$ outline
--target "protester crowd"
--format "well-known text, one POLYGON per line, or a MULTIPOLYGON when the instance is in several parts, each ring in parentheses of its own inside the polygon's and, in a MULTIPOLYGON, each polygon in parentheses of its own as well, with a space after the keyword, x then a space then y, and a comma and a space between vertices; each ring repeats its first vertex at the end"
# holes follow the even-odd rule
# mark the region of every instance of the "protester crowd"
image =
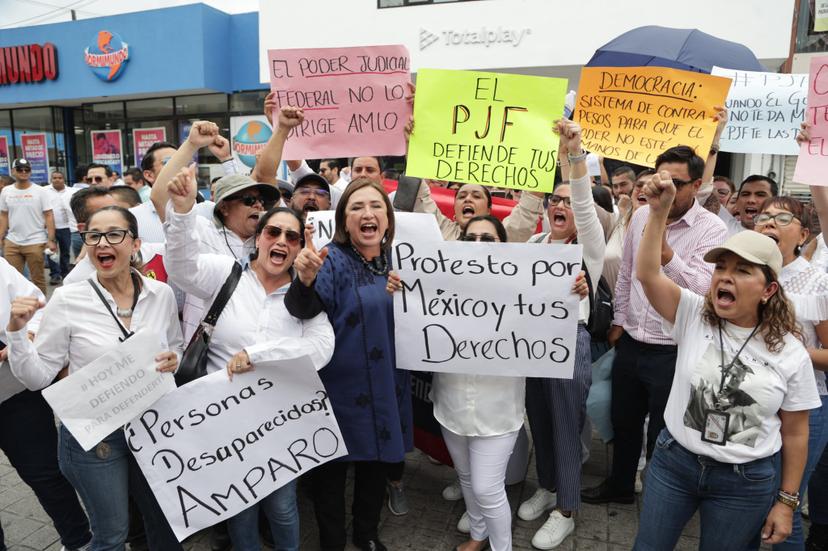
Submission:
MULTIPOLYGON (((812 188, 814 206, 778 194, 778 184, 765 175, 751 175, 737 185, 715 172, 720 137, 728 113, 716 111, 717 133, 709 153, 678 145, 660 153, 652 170, 622 166, 591 176, 578 124, 570 120, 549 121, 560 138, 557 178, 552 194, 523 191, 505 220, 492 215, 492 189, 482 185, 422 180, 409 210, 433 215, 444 240, 478 242, 582 245, 582 274, 571 291, 579 295, 574 375, 567 379, 435 373, 430 400, 459 481, 442 492, 445 498, 465 501, 466 511, 457 529, 469 534, 460 551, 511 550, 513 520, 505 489, 508 466, 527 418, 533 441, 539 487, 516 511, 525 522, 549 515, 531 541, 537 549, 556 549, 573 533, 581 503, 633 503, 643 481, 643 508, 634 550, 672 550, 691 516, 700 513, 701 549, 828 549, 828 390, 824 374, 828 366, 828 282, 823 249, 812 247, 816 217, 828 228, 828 188, 812 188), (600 485, 583 489, 580 475, 592 429, 587 409, 593 363, 607 353, 612 362, 611 409, 603 413, 614 434, 611 474, 600 485), (454 191, 453 217, 445 216, 432 195, 440 186, 454 191), (810 533, 805 543, 800 501, 810 497, 810 533), (598 297, 612 298, 612 310, 597 308, 598 297)), ((305 160, 288 160, 290 182, 276 179, 284 145, 304 117, 302 109, 276 106, 271 94, 263 106, 275 129, 250 174, 233 160, 228 140, 211 121, 194 122, 184 144, 157 143, 120 180, 108 166, 89 164, 67 185, 65 174, 54 170, 47 186, 33 185, 28 160, 16 159, 0 196, 0 223, 4 260, 0 260, 0 354, 23 387, 0 402, 0 447, 52 519, 65 549, 118 550, 126 545, 163 550, 181 548, 119 430, 86 452, 64 426, 55 431, 52 413, 39 391, 82 368, 144 327, 163 335, 157 370, 175 372, 185 346, 220 295, 230 294, 212 332, 206 370, 234 376, 267 361, 310 356, 329 397, 349 455, 318 466, 307 475, 322 550, 343 550, 347 542, 345 488, 349 464, 354 465, 352 542, 364 551, 385 550, 377 529, 385 502, 395 516, 409 512, 403 479, 405 453, 415 445, 410 373, 396 368, 393 299, 403 284, 390 262, 396 211, 383 183, 383 159, 366 153, 344 163, 322 158, 315 173, 305 160), (192 156, 205 148, 217 158, 226 174, 213 184, 209 201, 200 195, 192 156), (334 210, 335 233, 329 247, 316 249, 308 213, 334 210), (47 302, 46 261, 54 288, 47 302)), ((277 549, 299 549, 299 515, 295 480, 211 530, 213 549, 258 550, 260 534, 277 549)))

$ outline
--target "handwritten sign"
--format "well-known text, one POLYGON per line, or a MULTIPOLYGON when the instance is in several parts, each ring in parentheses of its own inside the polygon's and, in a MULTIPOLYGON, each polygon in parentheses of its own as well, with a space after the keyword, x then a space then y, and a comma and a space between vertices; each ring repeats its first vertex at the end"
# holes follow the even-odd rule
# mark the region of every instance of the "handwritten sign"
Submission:
POLYGON ((171 392, 124 427, 127 442, 179 542, 191 534, 237 514, 318 465, 347 454, 343 440, 324 388, 309 358, 305 356, 297 359, 257 363, 255 371, 236 375, 231 382, 224 371, 214 372, 171 392))
POLYGON ((422 69, 418 74, 414 113, 415 127, 409 145, 407 174, 425 178, 537 191, 552 191, 559 140, 553 131, 553 121, 562 117, 567 86, 566 79, 466 71, 422 69))
POLYGON ((268 50, 271 86, 278 107, 287 106, 302 108, 306 119, 292 131, 284 149, 283 159, 295 159, 335 157, 353 157, 363 155, 404 155, 406 149, 403 129, 409 120, 411 109, 405 98, 410 80, 410 61, 407 49, 401 45, 389 46, 268 50))
POLYGON ((808 104, 805 121, 812 125, 810 130, 811 138, 809 142, 801 145, 793 178, 797 182, 802 184, 823 186, 828 185, 828 178, 825 173, 828 168, 828 56, 813 57, 810 63, 808 96, 807 100, 808 104))
POLYGON ((42 394, 61 421, 87 452, 107 436, 150 406, 165 394, 176 388, 172 373, 157 373, 155 356, 164 349, 163 339, 158 335, 148 331, 140 331, 93 362, 43 390, 42 394))
POLYGON ((702 158, 706 158, 712 142, 716 126, 713 106, 724 106, 730 84, 729 79, 699 73, 656 67, 613 68, 601 67, 585 67, 582 71, 574 118, 583 128, 582 142, 585 149, 602 156, 651 167, 660 153, 674 146, 685 145, 692 147, 702 158))
POLYGON ((711 74, 732 79, 732 85, 725 104, 728 110, 728 121, 720 140, 721 149, 728 152, 796 155, 799 149, 794 139, 805 114, 808 74, 788 74, 742 71, 713 67, 711 74))
POLYGON ((397 243, 393 249, 393 263, 403 281, 403 289, 394 295, 397 368, 411 370, 493 375, 572 378, 574 363, 579 298, 571 292, 573 282, 581 268, 581 245, 491 244, 448 241, 444 242, 397 243))
POLYGON ((828 0, 816 0, 814 7, 814 32, 823 32, 828 31, 828 0))
MULTIPOLYGON (((435 218, 432 214, 420 213, 395 212, 395 242, 409 242, 429 240, 434 241, 442 241, 443 239, 435 218)), ((314 244, 318 251, 331 242, 335 229, 335 211, 316 211, 308 213, 306 222, 314 225, 314 244)))

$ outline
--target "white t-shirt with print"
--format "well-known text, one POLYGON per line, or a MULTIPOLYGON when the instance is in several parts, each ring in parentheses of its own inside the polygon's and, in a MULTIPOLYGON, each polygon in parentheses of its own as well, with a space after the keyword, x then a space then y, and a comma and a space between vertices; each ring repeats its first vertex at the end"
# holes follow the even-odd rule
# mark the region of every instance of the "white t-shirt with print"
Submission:
POLYGON ((14 243, 22 246, 47 243, 47 236, 45 224, 44 211, 52 210, 51 201, 44 189, 32 183, 27 189, 19 189, 14 185, 7 185, 0 193, 0 211, 8 212, 9 226, 7 238, 14 243))
MULTIPOLYGON (((768 350, 761 335, 755 335, 741 353, 726 378, 722 392, 720 388, 722 371, 718 329, 702 321, 704 298, 682 288, 674 326, 665 321, 664 328, 677 343, 678 351, 675 374, 665 412, 665 424, 676 440, 691 452, 709 457, 724 463, 739 464, 770 456, 782 447, 778 410, 793 411, 807 410, 821 406, 809 355, 803 345, 791 334, 785 335, 781 352, 773 353, 768 350), (702 440, 706 410, 718 409, 730 415, 725 444, 719 445, 702 440)), ((728 366, 753 329, 742 328, 723 321, 724 362, 728 366)))

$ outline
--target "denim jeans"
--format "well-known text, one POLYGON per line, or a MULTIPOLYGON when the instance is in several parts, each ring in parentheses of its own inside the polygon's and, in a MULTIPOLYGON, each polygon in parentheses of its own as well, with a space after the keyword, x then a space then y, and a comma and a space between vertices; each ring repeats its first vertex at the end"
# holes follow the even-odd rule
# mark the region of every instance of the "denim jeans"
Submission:
POLYGON ((296 496, 297 479, 278 489, 257 503, 227 520, 228 531, 233 544, 234 551, 260 551, 258 523, 259 519, 259 507, 263 508, 270 525, 276 551, 298 551, 300 543, 300 527, 296 496))
POLYGON ((83 246, 83 241, 81 237, 79 232, 71 232, 71 249, 73 257, 76 258, 79 256, 83 246))
POLYGON ((59 459, 61 471, 76 489, 88 512, 93 535, 90 551, 124 551, 129 526, 128 497, 132 496, 142 512, 149 550, 157 551, 178 551, 182 550, 136 462, 128 448, 122 431, 118 430, 109 435, 95 448, 86 452, 64 426, 60 426, 59 459))
POLYGON ((71 244, 71 232, 69 228, 55 229, 56 239, 59 251, 59 265, 53 261, 47 256, 47 262, 51 277, 65 277, 69 271, 69 264, 71 244))
POLYGON ((780 454, 741 464, 726 464, 692 453, 680 445, 665 427, 659 435, 651 462, 648 468, 638 534, 633 549, 637 551, 660 551, 674 548, 686 524, 696 511, 700 511, 701 532, 699 551, 725 550, 740 551, 746 548, 760 530, 773 503, 777 489, 775 473, 780 462, 780 454))
POLYGON ((828 446, 824 449, 812 475, 808 487, 809 510, 811 523, 813 524, 828 525, 828 446))
MULTIPOLYGON (((58 466, 58 439, 54 421, 54 414, 39 392, 25 390, 0 403, 0 447, 25 483, 31 487, 41 505, 52 520, 62 543, 68 549, 77 549, 87 544, 91 538, 89 523, 73 487, 61 473, 58 466)), ((0 527, 0 550, 5 551, 3 532, 0 527)))
MULTIPOLYGON (((822 404, 821 408, 811 409, 809 417, 809 429, 808 452, 805 469, 803 473, 800 491, 801 495, 805 493, 812 475, 822 455, 828 440, 828 396, 821 396, 822 404)), ((805 536, 803 532, 801 512, 798 508, 794 515, 792 534, 783 542, 772 547, 776 551, 780 550, 791 551, 804 549, 805 536)), ((809 491, 809 498, 815 494, 809 491)), ((778 475, 781 481, 781 471, 778 475)), ((827 487, 822 491, 828 491, 827 487)))

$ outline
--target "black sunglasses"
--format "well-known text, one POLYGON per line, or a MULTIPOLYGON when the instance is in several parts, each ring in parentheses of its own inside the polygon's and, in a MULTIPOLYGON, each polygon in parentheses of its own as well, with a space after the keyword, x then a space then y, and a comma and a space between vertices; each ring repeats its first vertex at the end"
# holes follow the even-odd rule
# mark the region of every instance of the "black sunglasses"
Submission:
POLYGON ((262 196, 254 195, 244 195, 236 197, 232 197, 229 199, 236 201, 240 201, 246 206, 251 207, 257 203, 257 202, 261 204, 264 208, 268 208, 268 206, 273 204, 272 202, 268 202, 262 196))
POLYGON ((29 167, 18 167, 14 169, 19 172, 31 172, 31 168, 29 167))
POLYGON ((676 189, 679 189, 687 185, 692 183, 697 180, 682 180, 674 178, 672 178, 672 181, 676 189))
POLYGON ((486 233, 482 234, 466 234, 460 238, 461 241, 472 242, 496 242, 497 238, 493 235, 486 233))
POLYGON ((291 245, 295 245, 301 242, 301 234, 294 230, 284 230, 277 226, 269 225, 265 225, 262 232, 271 238, 276 239, 280 237, 284 233, 286 241, 291 245))

